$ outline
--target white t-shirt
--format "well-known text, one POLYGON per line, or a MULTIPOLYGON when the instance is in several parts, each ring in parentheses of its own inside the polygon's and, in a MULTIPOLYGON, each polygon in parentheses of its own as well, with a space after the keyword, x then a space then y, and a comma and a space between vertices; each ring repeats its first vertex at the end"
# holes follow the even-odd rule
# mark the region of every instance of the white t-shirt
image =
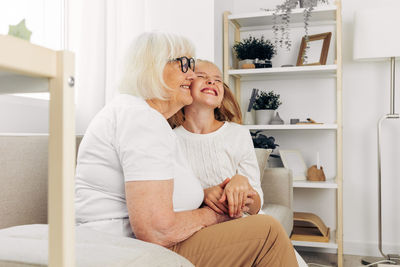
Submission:
POLYGON ((76 212, 76 218, 78 225, 89 226, 98 230, 131 237, 132 233, 129 223, 125 195, 125 182, 133 181, 174 179, 173 206, 175 211, 193 210, 199 207, 203 200, 203 191, 186 160, 177 142, 177 138, 164 117, 157 111, 149 106, 143 99, 125 94, 121 94, 99 112, 91 122, 80 145, 77 161, 76 176, 76 196, 75 200, 76 212))
POLYGON ((263 194, 260 183, 260 172, 251 136, 249 130, 239 124, 229 122, 225 122, 219 129, 211 133, 205 134, 198 134, 190 132, 182 126, 177 127, 174 130, 189 162, 196 176, 199 180, 203 188, 214 186, 222 182, 227 178, 239 174, 248 178, 251 185, 259 194, 261 201, 261 207, 263 204, 263 194))

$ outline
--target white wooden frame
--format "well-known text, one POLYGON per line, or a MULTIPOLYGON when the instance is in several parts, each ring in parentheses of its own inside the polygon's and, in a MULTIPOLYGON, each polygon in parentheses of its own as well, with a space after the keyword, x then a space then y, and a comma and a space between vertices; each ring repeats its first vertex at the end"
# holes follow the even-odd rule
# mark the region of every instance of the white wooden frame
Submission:
POLYGON ((306 175, 307 169, 307 167, 301 154, 300 151, 296 150, 280 150, 280 154, 284 167, 291 170, 293 175, 293 181, 306 181, 307 179, 306 175))
MULTIPOLYGON (((68 81, 74 74, 74 55, 67 51, 56 51, 32 44, 24 40, 9 36, 0 35, 0 71, 42 79, 48 79, 50 96, 49 143, 49 151, 48 198, 49 248, 49 256, 48 265, 52 267, 67 267, 75 265, 75 236, 74 189, 75 151, 75 127, 74 94, 73 84, 68 81)), ((29 87, 25 86, 18 88, 11 92, 6 89, 2 90, 0 85, 0 94, 7 93, 29 93, 29 87)), ((2 75, 0 79, 7 79, 7 75, 2 75)))

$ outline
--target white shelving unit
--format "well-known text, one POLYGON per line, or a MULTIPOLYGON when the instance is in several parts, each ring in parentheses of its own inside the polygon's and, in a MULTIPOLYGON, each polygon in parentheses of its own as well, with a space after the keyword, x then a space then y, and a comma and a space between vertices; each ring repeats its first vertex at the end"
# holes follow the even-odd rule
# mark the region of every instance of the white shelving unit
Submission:
POLYGON ((327 179, 327 180, 322 182, 314 181, 293 181, 293 187, 296 188, 312 188, 331 189, 337 189, 338 186, 335 180, 333 179, 327 179))
POLYGON ((338 244, 331 238, 334 237, 335 236, 334 232, 329 233, 331 237, 330 241, 328 242, 317 242, 299 241, 292 241, 292 244, 295 246, 307 247, 312 248, 319 248, 334 249, 338 249, 338 244))
MULTIPOLYGON (((228 19, 241 27, 246 27, 271 26, 273 23, 273 11, 258 11, 256 12, 247 13, 239 14, 232 14, 228 16, 228 19)), ((335 6, 328 6, 316 7, 311 18, 309 23, 327 21, 334 23, 336 19, 337 9, 337 5, 335 6)), ((303 15, 304 9, 302 8, 292 10, 291 17, 291 24, 303 23, 304 18, 303 15)))
POLYGON ((24 40, 10 36, 0 35, 0 94, 43 92, 50 92, 49 115, 49 144, 48 199, 49 247, 49 254, 48 266, 60 267, 75 266, 75 239, 74 184, 75 162, 75 123, 74 100, 74 89, 70 79, 74 77, 74 55, 67 51, 56 51, 32 44, 24 40))
MULTIPOLYGON (((287 137, 291 132, 295 137, 299 130, 305 131, 313 136, 320 135, 325 135, 329 132, 334 132, 335 140, 334 151, 331 153, 336 155, 335 160, 335 175, 327 177, 327 181, 322 182, 300 181, 293 181, 293 190, 334 190, 336 194, 335 205, 337 210, 332 210, 336 219, 336 229, 331 229, 331 242, 316 242, 292 241, 293 245, 297 247, 332 249, 337 251, 337 262, 339 267, 343 267, 343 245, 342 237, 343 233, 342 204, 342 53, 341 44, 342 40, 341 1, 337 0, 334 5, 315 8, 310 19, 310 26, 333 25, 335 29, 334 46, 329 49, 336 49, 333 64, 316 66, 279 67, 259 69, 235 69, 237 61, 232 55, 232 49, 230 41, 241 41, 241 32, 247 32, 265 30, 271 30, 273 23, 273 11, 263 11, 241 14, 231 14, 225 11, 224 18, 224 82, 230 85, 230 81, 234 81, 235 94, 239 99, 241 95, 241 82, 254 82, 278 80, 288 81, 293 78, 303 80, 333 78, 336 82, 335 91, 336 99, 332 99, 335 103, 336 117, 334 122, 321 124, 273 125, 244 125, 250 130, 256 130, 277 131, 277 134, 284 133, 287 137)), ((302 27, 304 9, 296 9, 292 11, 290 23, 291 27, 302 27)), ((315 88, 315 90, 324 90, 323 85, 322 88, 315 88)))
POLYGON ((308 124, 310 125, 304 124, 299 124, 291 125, 286 124, 282 125, 243 125, 250 130, 335 130, 339 127, 338 126, 337 124, 308 124))
POLYGON ((244 81, 249 80, 274 78, 278 78, 292 76, 299 76, 303 77, 306 76, 329 75, 336 75, 337 65, 324 65, 322 66, 299 66, 289 67, 271 68, 249 69, 237 69, 229 70, 228 73, 231 76, 242 79, 244 81))

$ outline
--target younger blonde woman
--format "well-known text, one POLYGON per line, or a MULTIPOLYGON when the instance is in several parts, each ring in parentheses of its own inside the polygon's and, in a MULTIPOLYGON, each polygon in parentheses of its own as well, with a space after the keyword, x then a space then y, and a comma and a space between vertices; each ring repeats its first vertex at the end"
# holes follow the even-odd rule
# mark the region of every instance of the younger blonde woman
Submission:
POLYGON ((195 78, 192 82, 190 87, 193 100, 192 104, 185 107, 172 117, 169 121, 175 132, 186 156, 195 174, 199 180, 204 190, 204 203, 220 214, 228 214, 232 217, 241 217, 243 213, 257 214, 262 206, 263 195, 260 184, 260 173, 250 133, 246 128, 241 125, 241 114, 239 106, 229 88, 223 83, 221 72, 216 65, 209 61, 199 60, 196 63, 195 78))

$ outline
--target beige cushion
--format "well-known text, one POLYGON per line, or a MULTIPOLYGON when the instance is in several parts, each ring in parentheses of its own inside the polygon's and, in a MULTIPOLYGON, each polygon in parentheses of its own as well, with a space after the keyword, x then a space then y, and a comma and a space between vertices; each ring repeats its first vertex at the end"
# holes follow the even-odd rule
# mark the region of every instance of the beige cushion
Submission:
POLYGON ((269 157, 272 152, 272 149, 269 149, 255 148, 255 151, 260 171, 260 182, 262 182, 264 171, 264 170, 267 166, 269 157))
MULTIPOLYGON (((159 266, 194 267, 188 260, 172 251, 161 246, 127 237, 116 236, 100 232, 85 228, 76 228, 76 267, 83 267, 112 266, 114 267, 139 266, 159 266)), ((26 225, 8 228, 0 230, 0 266, 47 266, 48 260, 48 225, 37 224, 39 225, 26 225)))
POLYGON ((293 227, 293 216, 292 203, 293 199, 292 176, 291 171, 287 169, 283 168, 266 168, 264 171, 264 177, 262 181, 261 185, 264 195, 264 206, 262 207, 262 211, 272 216, 278 220, 283 226, 287 234, 290 235, 293 227))
MULTIPOLYGON (((47 189, 48 145, 48 135, 24 135, 18 136, 4 135, 0 135, 0 152, 1 156, 0 165, 0 185, 0 223, 0 229, 12 226, 27 224, 40 224, 47 223, 47 189)), ((82 137, 77 137, 76 141, 78 147, 82 137)))
POLYGON ((24 224, 43 223, 47 223, 47 192, 48 136, 0 136, 0 150, 1 154, 0 167, 1 172, 0 177, 0 229, 6 227, 24 224))

